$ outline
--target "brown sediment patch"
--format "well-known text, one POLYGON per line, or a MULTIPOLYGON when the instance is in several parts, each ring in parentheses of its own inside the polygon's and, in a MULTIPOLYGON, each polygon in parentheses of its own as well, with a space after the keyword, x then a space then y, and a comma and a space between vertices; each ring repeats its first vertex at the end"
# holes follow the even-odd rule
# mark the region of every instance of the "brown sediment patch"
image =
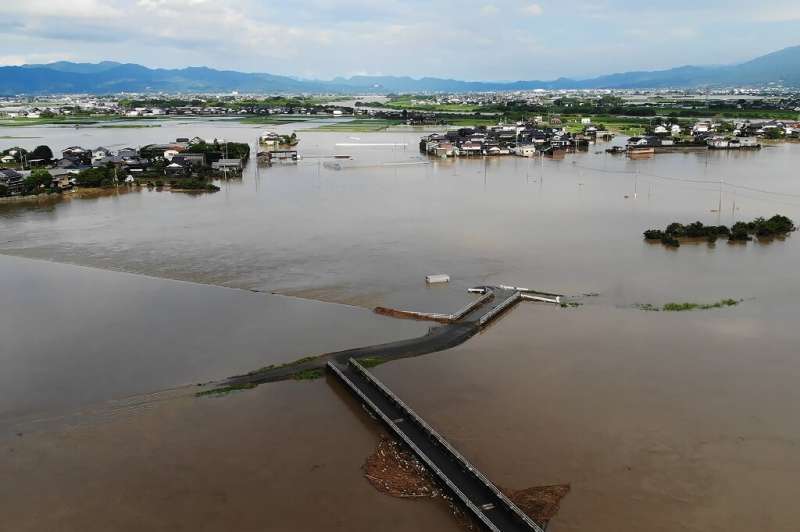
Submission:
POLYGON ((559 510, 561 501, 569 492, 571 488, 569 484, 558 484, 560 485, 541 486, 515 491, 502 490, 521 510, 535 521, 542 524, 546 524, 549 520, 553 519, 559 510))
MULTIPOLYGON (((363 467, 365 477, 378 491, 395 497, 406 498, 441 498, 448 503, 455 519, 461 527, 472 530, 478 526, 470 515, 466 514, 458 505, 454 503, 449 495, 441 490, 429 472, 413 454, 396 441, 386 436, 382 436, 373 454, 368 457, 363 467)), ((570 492, 570 484, 561 484, 535 487, 514 491, 500 488, 525 514, 538 523, 546 525, 558 512, 561 500, 570 492)))
POLYGON ((408 498, 436 498, 441 492, 427 470, 411 452, 405 449, 397 442, 383 435, 373 454, 368 457, 363 467, 365 477, 377 490, 395 497, 408 498))

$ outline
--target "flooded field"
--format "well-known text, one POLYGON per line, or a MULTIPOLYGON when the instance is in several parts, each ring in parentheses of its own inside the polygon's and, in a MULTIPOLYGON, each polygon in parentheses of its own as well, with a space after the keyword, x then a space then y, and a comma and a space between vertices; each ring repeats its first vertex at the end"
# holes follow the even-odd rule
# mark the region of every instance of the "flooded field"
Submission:
POLYGON ((63 413, 101 401, 203 382, 331 350, 395 340, 424 334, 428 327, 422 323, 384 318, 360 308, 190 283, 172 281, 0 255, 0 293, 4 293, 0 336, 3 340, 0 379, 0 430, 12 420, 58 410, 63 413))
MULTIPOLYGON (((300 131, 302 161, 292 166, 249 167, 243 179, 224 183, 221 193, 196 196, 151 191, 30 206, 0 205, 0 254, 0 283, 6 304, 0 311, 3 371, 0 375, 1 474, 0 509, 14 530, 140 529, 146 515, 148 528, 316 530, 456 530, 444 504, 393 500, 374 491, 358 469, 377 441, 379 429, 333 381, 286 382, 212 399, 183 394, 116 404, 107 401, 177 387, 311 354, 422 334, 428 325, 377 317, 363 309, 228 288, 275 292, 364 307, 379 305, 448 312, 468 301, 464 288, 485 283, 508 283, 579 296, 583 306, 566 309, 523 304, 476 338, 452 350, 384 365, 375 372, 492 479, 507 489, 568 482, 573 486, 550 530, 727 530, 745 525, 783 531, 796 529, 791 481, 800 473, 800 423, 792 414, 798 398, 800 332, 793 326, 798 312, 800 248, 795 235, 768 243, 683 245, 677 251, 642 241, 641 231, 675 222, 727 223, 780 213, 800 221, 800 145, 784 144, 749 153, 695 152, 634 161, 605 154, 601 144, 560 161, 515 159, 429 161, 418 154, 416 132, 342 133, 300 131), (633 305, 717 301, 726 297, 743 301, 733 308, 677 313, 641 311, 633 305), (93 411, 43 428, 29 420, 82 409, 93 411), (453 279, 449 286, 425 288, 424 275, 447 272, 453 279), (93 267, 114 272, 33 261, 29 258, 93 267), (333 153, 353 156, 325 165, 333 153)), ((24 142, 113 147, 199 135, 251 142, 265 127, 172 122, 148 130, 81 128, 79 139, 63 128, 26 128, 24 135, 54 136, 24 142)))

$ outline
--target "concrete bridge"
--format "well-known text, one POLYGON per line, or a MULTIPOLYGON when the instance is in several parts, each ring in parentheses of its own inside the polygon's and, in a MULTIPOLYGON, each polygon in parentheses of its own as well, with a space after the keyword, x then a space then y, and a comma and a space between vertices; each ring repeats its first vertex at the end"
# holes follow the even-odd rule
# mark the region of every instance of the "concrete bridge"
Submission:
POLYGON ((361 357, 385 361, 422 355, 454 347, 466 341, 521 301, 531 301, 560 304, 563 296, 514 286, 500 285, 473 288, 469 290, 481 296, 452 314, 426 313, 395 309, 377 308, 375 312, 396 317, 435 321, 442 324, 431 328, 427 334, 418 338, 334 352, 275 367, 270 367, 230 378, 218 384, 222 388, 248 387, 267 382, 289 379, 304 372, 319 371, 325 367, 402 442, 411 449, 437 480, 484 528, 493 532, 507 532, 526 531, 543 532, 544 528, 526 515, 476 468, 431 427, 358 362, 361 357))
MULTIPOLYGON (((335 357, 327 363, 327 368, 393 435, 413 452, 433 476, 470 515, 486 529, 495 532, 507 532, 526 531, 543 532, 544 527, 525 514, 472 464, 408 406, 354 358, 335 357)), ((468 326, 470 331, 478 331, 519 302, 525 300, 560 303, 560 296, 512 286, 477 287, 471 291, 482 294, 480 298, 472 302, 453 314, 430 314, 384 308, 380 313, 416 319, 429 319, 450 325, 445 327, 468 326)), ((381 353, 371 351, 373 357, 381 353)))
POLYGON ((476 468, 409 407, 353 358, 347 362, 329 361, 327 367, 363 405, 380 420, 395 437, 411 449, 432 475, 471 516, 486 529, 495 532, 507 532, 526 531, 543 532, 544 528, 525 514, 476 468))

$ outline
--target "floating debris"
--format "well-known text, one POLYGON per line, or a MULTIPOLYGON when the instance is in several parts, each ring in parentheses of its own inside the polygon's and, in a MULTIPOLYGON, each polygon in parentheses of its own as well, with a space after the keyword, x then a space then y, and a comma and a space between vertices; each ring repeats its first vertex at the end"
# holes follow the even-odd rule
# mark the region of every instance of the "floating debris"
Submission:
POLYGON ((516 491, 507 491, 506 494, 521 510, 536 522, 545 524, 550 520, 554 518, 560 507, 560 502, 569 492, 571 488, 569 484, 556 485, 533 487, 516 491))
POLYGON ((379 442, 374 453, 368 457, 363 467, 366 478, 375 488, 382 492, 396 497, 407 498, 435 498, 441 495, 439 488, 423 465, 410 451, 406 450, 397 442, 383 435, 379 442))
MULTIPOLYGON (((441 490, 433 477, 415 455, 403 447, 400 443, 386 436, 382 436, 373 454, 368 457, 363 467, 365 477, 378 491, 395 497, 406 498, 439 498, 447 502, 455 519, 461 527, 470 530, 475 530, 480 528, 471 516, 465 513, 459 505, 452 500, 448 493, 441 490)), ((570 490, 569 484, 533 487, 516 491, 501 489, 523 512, 538 523, 545 524, 555 516, 559 509, 561 500, 570 490)))

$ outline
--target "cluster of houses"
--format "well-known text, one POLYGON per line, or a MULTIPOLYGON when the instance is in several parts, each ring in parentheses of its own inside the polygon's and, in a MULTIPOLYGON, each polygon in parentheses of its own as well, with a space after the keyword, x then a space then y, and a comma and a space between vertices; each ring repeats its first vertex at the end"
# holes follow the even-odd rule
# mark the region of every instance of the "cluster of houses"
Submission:
POLYGON ((735 149, 757 149, 761 147, 761 138, 800 138, 800 122, 774 120, 761 121, 720 122, 705 120, 685 127, 677 123, 663 123, 650 128, 649 135, 630 137, 627 143, 628 150, 643 152, 651 148, 653 152, 686 148, 735 149))
POLYGON ((532 157, 539 153, 549 156, 558 157, 568 152, 587 150, 590 143, 600 137, 610 138, 610 133, 593 126, 587 126, 582 134, 574 134, 561 127, 546 127, 531 123, 520 122, 514 125, 500 125, 488 127, 462 128, 441 134, 433 134, 423 137, 420 142, 420 150, 430 155, 440 157, 515 155, 525 157, 532 157))
POLYGON ((163 144, 151 144, 139 148, 127 147, 114 151, 101 146, 93 149, 84 148, 80 146, 71 146, 61 150, 61 157, 50 160, 25 159, 22 163, 12 152, 3 157, 3 163, 17 166, 21 169, 0 168, 0 185, 5 186, 9 194, 16 195, 23 193, 23 182, 33 169, 40 168, 46 169, 53 178, 52 186, 63 191, 71 189, 77 183, 77 177, 81 172, 93 168, 113 168, 116 181, 130 184, 136 182, 137 178, 143 176, 162 175, 168 178, 181 178, 190 177, 204 171, 227 175, 241 173, 244 162, 242 158, 225 158, 224 142, 217 139, 207 140, 196 137, 192 139, 186 138, 179 138, 174 142, 163 144), (220 145, 219 156, 203 151, 192 151, 192 147, 200 143, 220 145))

